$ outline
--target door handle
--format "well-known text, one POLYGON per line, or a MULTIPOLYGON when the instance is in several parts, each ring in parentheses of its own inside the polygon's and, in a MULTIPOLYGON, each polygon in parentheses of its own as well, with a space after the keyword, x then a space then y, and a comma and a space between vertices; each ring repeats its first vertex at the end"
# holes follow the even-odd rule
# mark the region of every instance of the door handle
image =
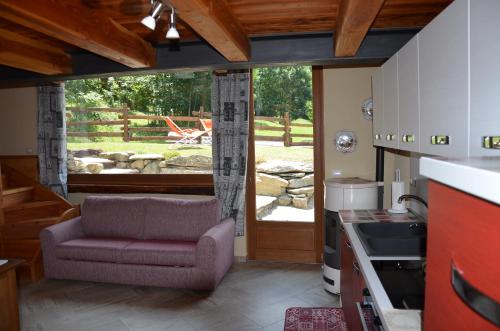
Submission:
POLYGON ((453 288, 457 294, 467 306, 487 320, 499 327, 500 327, 500 303, 480 291, 467 281, 463 276, 464 272, 457 269, 452 260, 451 265, 451 283, 453 288))
POLYGON ((353 262, 352 265, 353 271, 356 272, 357 275, 359 275, 360 271, 359 265, 355 262, 353 262))
POLYGON ((413 143, 415 140, 415 136, 411 134, 406 134, 402 135, 402 142, 411 143, 413 143))
POLYGON ((483 137, 483 148, 490 149, 500 149, 500 136, 487 136, 483 137))
POLYGON ((449 145, 450 143, 450 136, 446 135, 435 135, 431 136, 431 144, 434 145, 449 145))

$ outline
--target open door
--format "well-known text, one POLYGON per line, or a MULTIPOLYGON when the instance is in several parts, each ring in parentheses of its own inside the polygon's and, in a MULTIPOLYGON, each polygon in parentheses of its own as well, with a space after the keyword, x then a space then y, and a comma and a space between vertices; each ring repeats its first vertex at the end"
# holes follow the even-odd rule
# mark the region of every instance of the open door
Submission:
MULTIPOLYGON (((324 177, 323 136, 323 75, 321 67, 308 68, 311 79, 307 88, 311 91, 310 100, 312 107, 312 119, 285 111, 280 117, 261 116, 256 110, 253 98, 251 101, 249 147, 247 186, 247 233, 248 259, 273 260, 310 263, 321 262, 323 246, 323 181, 324 177)), ((252 82, 252 88, 256 87, 255 78, 252 82)), ((255 71, 252 76, 256 76, 255 71)))

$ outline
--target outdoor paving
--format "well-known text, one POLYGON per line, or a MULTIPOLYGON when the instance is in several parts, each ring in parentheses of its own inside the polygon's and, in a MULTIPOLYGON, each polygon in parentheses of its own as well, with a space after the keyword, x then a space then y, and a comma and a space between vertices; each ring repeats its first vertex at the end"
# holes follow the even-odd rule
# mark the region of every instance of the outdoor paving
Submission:
POLYGON ((262 220, 267 221, 278 221, 301 222, 310 222, 310 223, 314 222, 314 208, 306 209, 300 209, 292 207, 286 206, 277 206, 269 215, 265 216, 262 220))

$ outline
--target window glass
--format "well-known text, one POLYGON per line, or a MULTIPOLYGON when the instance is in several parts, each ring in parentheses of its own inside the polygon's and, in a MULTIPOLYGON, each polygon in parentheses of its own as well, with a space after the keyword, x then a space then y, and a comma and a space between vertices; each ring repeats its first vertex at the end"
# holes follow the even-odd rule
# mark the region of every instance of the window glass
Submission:
POLYGON ((211 119, 211 72, 189 72, 185 73, 114 77, 66 81, 65 86, 67 126, 68 171, 71 174, 212 174, 211 119))

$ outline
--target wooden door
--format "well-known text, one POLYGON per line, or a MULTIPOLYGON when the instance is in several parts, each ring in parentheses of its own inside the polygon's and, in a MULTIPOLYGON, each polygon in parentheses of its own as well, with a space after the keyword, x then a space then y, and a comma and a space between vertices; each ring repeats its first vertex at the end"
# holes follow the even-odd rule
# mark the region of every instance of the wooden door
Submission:
POLYGON ((420 32, 419 46, 420 76, 420 114, 421 132, 420 139, 421 152, 432 155, 453 156, 466 156, 468 152, 468 83, 469 79, 468 74, 469 65, 468 50, 468 0, 454 0, 448 7, 420 32))
POLYGON ((390 148, 398 148, 398 56, 396 55, 388 60, 382 67, 383 75, 383 120, 384 118, 382 134, 383 146, 390 148))
POLYGON ((416 35, 398 52, 398 68, 399 110, 399 133, 398 140, 400 149, 415 152, 419 152, 419 139, 420 127, 419 118, 420 114, 419 97, 419 81, 418 42, 418 35, 416 35))
POLYGON ((379 68, 372 74, 372 89, 373 111, 373 144, 376 146, 383 146, 382 134, 382 130, 384 121, 383 115, 383 73, 381 68, 379 68))
POLYGON ((313 127, 314 137, 314 213, 312 222, 257 221, 256 208, 255 160, 254 121, 253 101, 251 99, 249 147, 247 190, 247 236, 248 258, 260 260, 274 260, 309 263, 321 262, 323 247, 323 191, 324 169, 323 144, 323 73, 321 67, 313 67, 312 71, 313 109, 314 122, 313 127))
MULTIPOLYGON (((452 283, 452 267, 459 271, 460 276, 475 289, 498 303, 500 299, 500 285, 499 281, 500 267, 498 260, 498 255, 500 251, 500 206, 472 196, 444 185, 433 182, 429 183, 429 207, 427 261, 424 320, 424 330, 429 331, 452 330, 474 330, 489 331, 498 330, 497 327, 472 309, 470 305, 459 297, 452 283)), ((472 294, 471 299, 477 303, 483 301, 485 297, 472 294)))

